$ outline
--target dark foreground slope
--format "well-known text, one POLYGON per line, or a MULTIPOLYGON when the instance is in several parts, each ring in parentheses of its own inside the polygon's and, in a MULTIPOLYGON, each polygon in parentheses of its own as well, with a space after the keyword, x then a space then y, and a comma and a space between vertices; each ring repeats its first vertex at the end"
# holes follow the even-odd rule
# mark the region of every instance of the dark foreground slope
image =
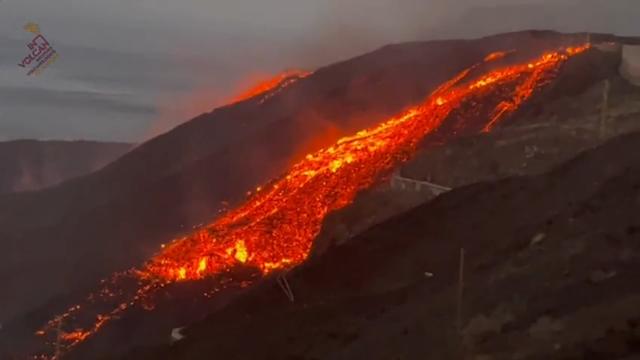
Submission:
POLYGON ((15 141, 0 142, 0 194, 13 192, 38 190, 61 183, 69 179, 88 174, 98 170, 121 156, 133 148, 133 144, 86 141, 52 141, 19 140, 15 141))
POLYGON ((144 144, 99 172, 46 191, 0 197, 0 243, 6 251, 0 252, 0 285, 12 297, 0 297, 0 321, 5 321, 25 311, 57 299, 56 308, 61 309, 68 303, 67 295, 77 296, 106 274, 140 263, 170 238, 215 215, 225 200, 236 202, 249 190, 281 173, 296 157, 334 140, 339 136, 375 123, 422 99, 438 84, 496 50, 521 49, 520 56, 530 56, 544 50, 584 39, 582 35, 573 36, 547 32, 522 32, 469 41, 443 41, 392 45, 363 56, 323 68, 262 103, 252 100, 214 110, 144 144))
POLYGON ((126 358, 188 360, 217 358, 230 359, 539 359, 625 359, 640 352, 640 290, 637 285, 640 257, 640 133, 618 137, 545 174, 473 185, 457 189, 411 211, 375 227, 287 275, 297 300, 290 304, 273 280, 185 331, 187 338, 176 344, 154 349, 138 349, 126 358), (460 248, 465 249, 465 273, 460 335, 456 330, 456 304, 460 248))

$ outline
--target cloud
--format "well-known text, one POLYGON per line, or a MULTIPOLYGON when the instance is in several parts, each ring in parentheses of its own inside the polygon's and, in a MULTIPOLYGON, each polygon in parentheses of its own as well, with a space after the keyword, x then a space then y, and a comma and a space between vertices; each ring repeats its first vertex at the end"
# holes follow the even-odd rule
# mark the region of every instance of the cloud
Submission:
POLYGON ((137 141, 151 133, 162 131, 183 121, 194 111, 208 111, 234 90, 237 83, 251 73, 272 73, 291 67, 312 68, 348 58, 390 43, 452 37, 476 37, 496 32, 533 28, 553 28, 566 31, 589 30, 630 34, 640 34, 639 18, 640 4, 635 0, 602 1, 598 0, 535 1, 495 0, 240 0, 231 1, 211 0, 65 0, 47 1, 25 0, 0 0, 0 106, 9 116, 0 117, 0 132, 4 138, 27 137, 78 137, 90 139, 137 141), (26 44, 30 36, 21 27, 28 21, 36 21, 61 56, 39 77, 26 77, 16 65, 26 54, 26 44))

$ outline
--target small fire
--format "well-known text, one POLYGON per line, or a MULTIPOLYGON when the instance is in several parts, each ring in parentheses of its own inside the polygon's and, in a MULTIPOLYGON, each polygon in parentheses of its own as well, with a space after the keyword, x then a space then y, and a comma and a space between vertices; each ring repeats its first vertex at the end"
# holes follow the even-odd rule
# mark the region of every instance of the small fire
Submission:
MULTIPOLYGON (((551 51, 532 61, 491 70, 473 80, 467 80, 482 64, 467 69, 443 84, 420 104, 375 126, 339 140, 333 145, 308 155, 290 168, 286 174, 272 183, 261 187, 243 204, 186 237, 179 238, 166 245, 142 267, 115 276, 105 281, 103 289, 96 293, 110 296, 90 295, 87 302, 95 304, 96 298, 109 298, 109 305, 114 297, 122 299, 121 303, 110 311, 97 317, 96 321, 83 328, 76 328, 63 336, 65 351, 69 350, 101 329, 107 321, 118 317, 129 308, 138 305, 143 306, 158 290, 173 282, 200 279, 220 275, 238 265, 253 267, 265 275, 296 266, 306 260, 326 215, 351 203, 358 192, 371 186, 382 176, 410 157, 425 136, 437 130, 462 104, 475 104, 475 100, 498 96, 501 100, 489 116, 482 131, 490 131, 504 118, 515 111, 541 87, 546 85, 568 59, 589 49, 588 45, 551 51), (138 282, 138 290, 132 295, 121 290, 125 282, 138 282)), ((81 306, 77 305, 47 323, 37 334, 52 338, 60 326, 68 326, 79 318, 81 306)), ((505 55, 486 57, 485 62, 497 60, 505 55)))
POLYGON ((266 94, 276 89, 283 88, 300 79, 309 76, 311 72, 304 70, 289 70, 260 81, 248 89, 233 97, 232 101, 229 103, 234 103, 246 100, 257 96, 266 94))

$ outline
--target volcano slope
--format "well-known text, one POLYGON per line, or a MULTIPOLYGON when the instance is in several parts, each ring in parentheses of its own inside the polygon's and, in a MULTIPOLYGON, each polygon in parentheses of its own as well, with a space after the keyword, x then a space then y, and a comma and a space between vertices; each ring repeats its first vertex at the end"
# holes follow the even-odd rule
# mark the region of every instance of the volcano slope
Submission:
POLYGON ((520 109, 516 115, 500 129, 481 137, 473 136, 463 137, 441 144, 426 143, 422 150, 402 170, 402 175, 413 179, 426 180, 452 187, 457 187, 481 181, 492 180, 515 175, 530 175, 545 172, 551 166, 560 164, 572 158, 579 152, 596 146, 605 140, 624 133, 640 130, 640 124, 637 120, 640 110, 640 88, 632 85, 619 75, 620 58, 618 53, 593 52, 567 65, 556 81, 520 109), (603 93, 606 81, 609 85, 607 115, 606 122, 602 122, 603 93))
MULTIPOLYGON (((592 51, 567 63, 556 79, 527 102, 509 119, 499 124, 497 128, 480 136, 473 134, 440 141, 436 138, 427 138, 412 159, 398 170, 398 175, 412 179, 426 181, 453 188, 484 181, 491 181, 512 176, 541 174, 574 157, 584 150, 595 147, 614 136, 640 130, 640 122, 636 121, 640 111, 640 88, 631 85, 619 75, 620 52, 592 51), (610 84, 607 122, 601 127, 603 92, 606 81, 610 84)), ((341 243, 365 229, 428 200, 434 196, 428 191, 418 191, 412 186, 406 189, 393 188, 387 183, 362 193, 352 205, 328 216, 321 235, 316 241, 316 253, 320 253, 332 243, 341 243)))
MULTIPOLYGON (((116 274, 105 281, 105 287, 54 317, 37 331, 44 347, 56 340, 67 352, 94 335, 113 319, 118 318, 127 310, 138 305, 145 307, 152 306, 166 286, 177 282, 221 276, 240 264, 257 269, 264 275, 297 265, 304 260, 327 212, 349 205, 358 190, 369 187, 375 179, 410 154, 421 139, 455 114, 465 114, 470 129, 487 129, 508 114, 537 89, 552 80, 565 62, 590 50, 588 45, 548 51, 533 59, 527 59, 512 65, 493 66, 495 61, 505 57, 488 56, 479 65, 464 71, 441 86, 421 104, 372 128, 361 131, 353 136, 341 139, 336 145, 306 156, 286 173, 242 205, 211 223, 204 229, 175 240, 142 266, 124 274, 116 274), (124 289, 131 280, 139 283, 138 289, 131 292, 124 289), (480 73, 467 82, 460 83, 461 79, 480 73)), ((54 354, 53 346, 48 350, 39 346, 45 353, 54 354)))
POLYGON ((582 39, 583 35, 565 35, 548 32, 523 32, 467 41, 442 41, 393 45, 363 56, 320 69, 261 103, 253 99, 214 110, 140 146, 101 171, 45 191, 0 197, 0 237, 4 251, 0 253, 0 286, 12 296, 0 297, 0 321, 4 322, 37 308, 50 306, 63 308, 68 299, 91 288, 100 279, 111 273, 140 263, 167 241, 196 225, 217 215, 223 201, 237 202, 251 189, 276 176, 301 155, 336 140, 339 136, 377 122, 424 98, 436 85, 496 50, 519 49, 524 57, 582 39))
MULTIPOLYGON (((104 352, 102 351, 97 351, 99 352, 93 351, 88 351, 90 352, 85 352, 85 359, 87 356, 91 356, 91 354, 102 353, 104 352)), ((156 309, 153 314, 153 317, 160 317, 162 316, 158 309, 156 309)), ((73 356, 79 356, 79 353, 77 352, 73 354, 70 355, 73 356)), ((186 321, 186 316, 184 316, 182 317, 183 321, 186 321)), ((137 324, 134 323, 133 326, 135 328, 137 324)), ((106 350, 108 351, 105 352, 109 352, 113 353, 113 351, 106 350)), ((165 336, 169 331, 167 330, 165 334, 165 336)), ((197 292, 194 294, 198 295, 197 292)), ((119 346, 119 341, 118 344, 119 346)))
POLYGON ((216 358, 235 359, 451 359, 458 358, 509 359, 622 359, 640 353, 640 292, 637 286, 637 272, 640 268, 640 163, 636 155, 640 148, 640 132, 617 137, 544 174, 480 183, 456 189, 367 231, 341 246, 331 248, 323 255, 288 274, 288 281, 295 294, 295 303, 289 302, 274 281, 254 289, 233 303, 184 331, 187 338, 175 344, 153 349, 140 348, 124 359, 161 359, 188 360, 216 358), (465 250, 464 292, 462 297, 460 332, 455 328, 460 248, 465 250))

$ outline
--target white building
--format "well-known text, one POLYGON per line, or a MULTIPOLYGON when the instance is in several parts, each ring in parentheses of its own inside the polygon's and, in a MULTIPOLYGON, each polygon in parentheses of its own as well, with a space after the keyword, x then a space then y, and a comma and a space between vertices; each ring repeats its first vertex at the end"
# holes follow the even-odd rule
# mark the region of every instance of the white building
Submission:
POLYGON ((622 64, 620 70, 621 75, 631 83, 637 86, 640 86, 640 46, 636 45, 624 45, 622 51, 622 64))

